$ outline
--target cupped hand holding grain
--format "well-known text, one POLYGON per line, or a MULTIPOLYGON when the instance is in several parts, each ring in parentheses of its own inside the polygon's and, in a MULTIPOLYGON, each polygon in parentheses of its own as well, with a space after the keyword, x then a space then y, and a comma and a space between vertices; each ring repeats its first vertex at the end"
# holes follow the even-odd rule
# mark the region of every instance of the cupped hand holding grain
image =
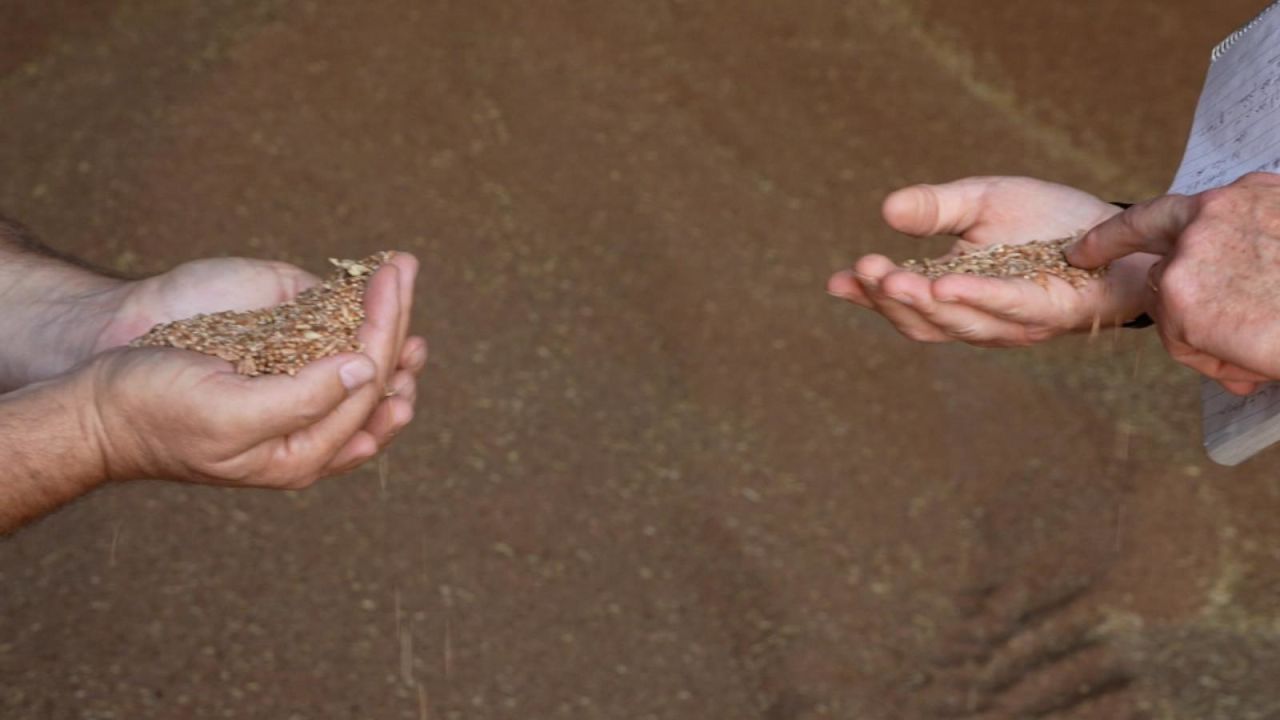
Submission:
MULTIPOLYGON (((407 337, 417 263, 410 255, 397 253, 373 274, 364 293, 364 322, 356 334, 363 351, 341 353, 306 364, 294 375, 244 376, 224 360, 190 351, 166 348, 129 348, 103 352, 81 371, 85 406, 95 408, 86 425, 95 429, 111 479, 154 477, 224 485, 289 488, 303 487, 324 476, 343 472, 369 459, 412 418, 416 378, 426 362, 426 347, 421 338, 407 337)), ((133 302, 122 305, 122 324, 145 325, 193 312, 226 309, 230 302, 220 291, 230 287, 241 298, 258 287, 260 306, 289 298, 315 281, 282 267, 259 265, 247 270, 242 262, 209 261, 201 268, 185 270, 187 283, 167 282, 163 277, 137 289, 133 302), (246 286, 236 287, 242 278, 256 278, 246 286), (275 274, 277 284, 262 279, 275 274)))
MULTIPOLYGON (((1123 323, 1143 313, 1150 301, 1144 275, 1155 258, 1141 253, 1114 264, 1104 275, 1094 280, 1065 268, 1058 277, 1030 272, 1031 280, 1023 277, 999 278, 953 273, 930 277, 926 264, 902 267, 883 255, 864 255, 851 269, 835 273, 828 282, 828 292, 886 317, 902 335, 921 342, 960 341, 984 347, 1011 347, 1031 345, 1070 332, 1123 323)), ((949 253, 937 261, 954 260, 968 253, 990 251, 998 245, 1021 245, 1031 241, 1054 240, 1081 233, 1119 212, 1118 208, 1078 189, 1030 178, 1014 177, 975 177, 938 185, 916 185, 894 192, 885 201, 881 210, 888 225, 913 238, 945 234, 959 238, 949 253)))

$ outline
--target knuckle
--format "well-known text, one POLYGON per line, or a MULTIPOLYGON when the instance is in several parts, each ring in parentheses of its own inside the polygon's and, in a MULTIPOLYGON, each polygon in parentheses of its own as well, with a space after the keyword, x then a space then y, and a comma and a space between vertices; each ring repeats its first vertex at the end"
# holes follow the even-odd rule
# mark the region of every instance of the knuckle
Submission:
POLYGON ((952 327, 947 330, 947 334, 958 340, 973 343, 987 340, 987 338, 979 326, 972 324, 964 324, 966 325, 952 327))
POLYGON ((1210 189, 1199 194, 1197 198, 1198 209, 1202 212, 1214 213, 1229 210, 1235 203, 1239 191, 1232 186, 1210 189))
POLYGON ((881 280, 881 290, 885 295, 892 296, 903 294, 907 288, 907 273, 900 271, 894 271, 881 280))

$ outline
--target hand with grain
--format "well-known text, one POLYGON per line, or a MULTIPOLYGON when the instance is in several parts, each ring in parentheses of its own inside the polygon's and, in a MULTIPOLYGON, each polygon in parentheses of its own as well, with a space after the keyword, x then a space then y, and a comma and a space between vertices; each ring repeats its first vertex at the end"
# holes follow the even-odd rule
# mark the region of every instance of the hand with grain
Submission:
POLYGON ((1280 379, 1280 246, 1280 176, 1254 172, 1227 186, 1191 196, 1168 195, 1134 206, 1093 229, 1066 253, 1071 262, 1082 267, 1093 267, 1146 253, 1160 258, 1149 270, 1149 285, 1157 290, 1151 312, 1165 346, 1173 358, 1223 385, 1227 390, 1242 395, 1251 393, 1260 382, 1280 379))
MULTIPOLYGON (((91 377, 86 391, 99 411, 89 420, 99 431, 111 478, 159 477, 217 484, 294 488, 307 486, 320 477, 348 471, 371 458, 412 419, 417 377, 426 363, 426 343, 420 338, 406 338, 417 262, 410 254, 398 253, 371 277, 365 296, 366 321, 358 333, 365 351, 341 354, 311 363, 296 375, 249 378, 235 374, 227 362, 192 352, 160 348, 116 350, 103 353, 82 371, 91 377)), ((200 288, 225 287, 241 277, 275 277, 275 282, 258 282, 260 304, 241 300, 245 308, 287 300, 315 280, 292 268, 274 263, 250 263, 247 273, 241 261, 219 267, 220 261, 204 261, 212 264, 194 268, 204 276, 170 279, 163 275, 138 285, 136 295, 120 305, 129 328, 188 314, 229 307, 210 299, 208 307, 200 307, 200 288)), ((117 343, 131 332, 106 337, 104 344, 117 343)), ((193 276, 189 264, 173 272, 193 276)))
POLYGON ((417 378, 426 363, 426 342, 407 335, 417 260, 400 252, 371 277, 365 295, 366 321, 358 333, 365 351, 338 355, 311 363, 297 374, 254 378, 237 375, 227 362, 193 352, 163 348, 125 348, 121 345, 154 324, 202 312, 269 306, 289 299, 317 280, 298 269, 279 263, 231 259, 197 261, 144 281, 125 282, 91 271, 48 250, 15 225, 0 221, 0 330, 15 341, 0 348, 0 386, 16 389, 0 397, 0 460, 7 468, 0 476, 0 534, 110 481, 147 477, 236 486, 299 488, 323 476, 347 471, 374 456, 412 418, 417 378))
MULTIPOLYGON (((900 267, 882 255, 865 255, 850 269, 835 273, 827 283, 829 293, 885 316, 903 336, 925 343, 959 341, 983 347, 1011 347, 1035 344, 1069 332, 1089 330, 1096 323, 1107 328, 1142 315, 1150 298, 1144 276, 1154 257, 1138 253, 1114 264, 1104 278, 1079 288, 1055 277, 1042 284, 1023 278, 1010 279, 951 274, 933 280, 900 267)), ((888 225, 909 236, 951 235, 959 238, 947 257, 1000 244, 1014 244, 1065 237, 1094 226, 1119 212, 1118 208, 1080 190, 1027 177, 975 177, 939 185, 915 185, 889 194, 881 211, 888 225)))

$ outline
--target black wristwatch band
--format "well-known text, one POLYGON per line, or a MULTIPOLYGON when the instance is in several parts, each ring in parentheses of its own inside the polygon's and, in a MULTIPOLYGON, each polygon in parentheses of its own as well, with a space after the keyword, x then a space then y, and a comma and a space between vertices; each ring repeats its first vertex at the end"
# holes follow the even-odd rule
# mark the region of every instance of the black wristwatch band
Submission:
MULTIPOLYGON (((1125 328, 1136 329, 1140 329, 1149 327, 1155 324, 1154 320, 1145 312, 1132 320, 1124 323, 1121 326, 1125 328)), ((1110 203, 1122 209, 1126 209, 1132 206, 1132 203, 1113 202, 1110 203)))

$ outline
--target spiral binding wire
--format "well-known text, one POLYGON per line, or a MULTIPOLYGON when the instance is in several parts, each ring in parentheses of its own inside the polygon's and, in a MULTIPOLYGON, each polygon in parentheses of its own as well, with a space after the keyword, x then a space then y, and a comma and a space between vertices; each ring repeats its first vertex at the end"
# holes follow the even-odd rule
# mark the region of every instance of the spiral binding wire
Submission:
POLYGON ((1251 21, 1228 37, 1216 46, 1212 52, 1211 59, 1214 63, 1221 58, 1236 42, 1250 30, 1262 21, 1266 15, 1280 6, 1280 0, 1277 0, 1263 10, 1251 21))

